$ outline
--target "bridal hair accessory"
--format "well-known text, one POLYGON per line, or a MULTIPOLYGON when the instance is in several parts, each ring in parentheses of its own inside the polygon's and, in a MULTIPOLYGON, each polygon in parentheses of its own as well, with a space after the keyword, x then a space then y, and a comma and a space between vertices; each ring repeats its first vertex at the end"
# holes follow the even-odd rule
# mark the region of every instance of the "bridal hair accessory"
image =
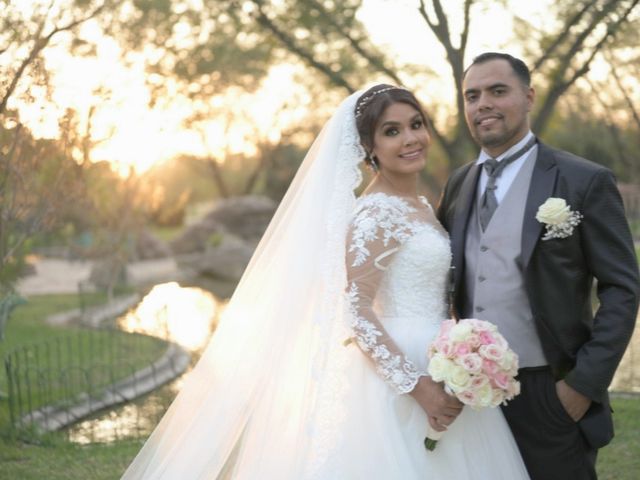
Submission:
MULTIPOLYGON (((443 322, 437 336, 429 348, 428 353, 429 358, 428 373, 435 382, 444 382, 445 391, 449 394, 453 395, 464 404, 476 409, 484 407, 496 407, 514 398, 520 391, 520 384, 515 378, 518 372, 518 357, 510 348, 507 342, 493 323, 476 319, 462 319, 457 323, 453 318, 443 322)), ((437 432, 429 427, 429 431, 424 441, 425 448, 430 451, 434 450, 438 440, 444 432, 437 432)))
POLYGON ((560 198, 550 197, 539 207, 535 217, 541 223, 545 224, 546 228, 545 234, 542 238, 543 241, 554 239, 561 239, 571 236, 576 226, 578 226, 583 218, 582 214, 577 211, 572 211, 564 199, 560 198))
POLYGON ((379 94, 387 92, 393 90, 407 90, 402 87, 391 86, 393 87, 388 87, 377 90, 363 97, 359 98, 356 106, 355 113, 355 119, 359 118, 364 110, 375 96, 379 94))

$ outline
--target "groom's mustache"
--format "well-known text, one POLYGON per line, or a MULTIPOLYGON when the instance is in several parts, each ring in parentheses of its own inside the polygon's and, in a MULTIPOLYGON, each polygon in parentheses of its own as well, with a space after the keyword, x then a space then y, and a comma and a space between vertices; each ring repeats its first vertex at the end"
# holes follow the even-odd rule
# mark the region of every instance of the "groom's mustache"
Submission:
POLYGON ((493 113, 491 114, 485 115, 481 115, 475 118, 474 120, 474 124, 477 125, 481 124, 483 121, 491 119, 502 119, 503 115, 497 113, 493 113))

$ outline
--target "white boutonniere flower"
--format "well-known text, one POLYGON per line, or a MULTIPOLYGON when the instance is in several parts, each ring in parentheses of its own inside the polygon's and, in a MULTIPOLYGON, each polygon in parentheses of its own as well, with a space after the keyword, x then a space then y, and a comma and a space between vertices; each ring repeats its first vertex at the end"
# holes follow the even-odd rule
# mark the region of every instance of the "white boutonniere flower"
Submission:
POLYGON ((579 225, 583 215, 576 211, 572 211, 564 199, 560 198, 550 197, 539 207, 535 218, 540 222, 546 225, 546 231, 541 240, 568 238, 573 232, 575 227, 579 225))

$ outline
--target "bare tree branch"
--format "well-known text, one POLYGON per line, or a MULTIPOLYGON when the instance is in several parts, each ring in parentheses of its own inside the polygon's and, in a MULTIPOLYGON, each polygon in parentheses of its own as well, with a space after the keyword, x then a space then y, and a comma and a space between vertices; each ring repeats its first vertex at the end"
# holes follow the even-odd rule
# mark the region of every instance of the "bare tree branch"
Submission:
MULTIPOLYGON (((558 71, 555 76, 557 80, 552 86, 548 92, 543 104, 532 124, 532 129, 540 134, 542 133, 560 96, 566 92, 576 81, 587 73, 593 60, 609 38, 615 36, 621 24, 625 22, 629 15, 636 6, 640 0, 633 0, 629 6, 613 24, 608 25, 605 33, 595 46, 593 47, 589 56, 574 72, 567 80, 563 80, 564 71, 558 71)), ((609 14, 619 1, 611 0, 607 7, 596 16, 599 20, 593 19, 588 28, 581 33, 569 50, 560 60, 560 68, 565 68, 582 47, 584 41, 588 35, 604 17, 609 14)))
POLYGON ((542 56, 537 60, 535 62, 531 70, 533 72, 539 70, 544 64, 566 40, 570 34, 570 26, 577 25, 587 12, 596 4, 598 0, 593 0, 585 5, 579 11, 565 23, 565 25, 550 46, 544 49, 542 56))
POLYGON ((419 10, 420 14, 445 50, 448 61, 451 68, 456 88, 457 128, 453 139, 449 140, 434 130, 436 138, 442 145, 450 159, 455 162, 464 148, 472 143, 469 131, 465 128, 464 107, 464 98, 462 94, 462 83, 464 71, 464 59, 470 26, 470 10, 474 0, 465 0, 463 29, 460 36, 460 45, 456 48, 452 42, 447 17, 440 0, 432 0, 436 19, 430 18, 424 0, 420 0, 419 10))
POLYGON ((326 65, 315 59, 312 53, 307 51, 297 44, 293 38, 278 28, 265 12, 263 8, 264 4, 263 0, 253 0, 257 7, 257 19, 258 23, 272 32, 285 46, 289 51, 297 55, 313 68, 317 70, 327 77, 332 83, 346 89, 350 94, 357 90, 350 85, 348 81, 344 78, 339 73, 334 71, 326 65))
MULTIPOLYGON (((212 173, 214 182, 218 190, 219 195, 223 198, 228 198, 230 194, 223 176, 221 167, 216 158, 212 156, 207 156, 206 163, 212 173)), ((205 131, 201 128, 195 128, 200 136, 203 146, 208 144, 205 131)), ((232 122, 228 121, 225 128, 225 136, 229 131, 231 123, 232 122)))
MULTIPOLYGON (((40 53, 50 42, 53 37, 59 33, 71 30, 77 26, 97 16, 106 6, 106 1, 85 16, 72 21, 65 25, 53 28, 51 32, 42 36, 45 26, 46 16, 40 25, 32 48, 27 57, 23 60, 18 68, 3 97, 0 101, 0 115, 4 113, 9 99, 15 90, 21 78, 24 74, 27 68, 36 58, 40 53)), ((48 9, 50 10, 53 4, 53 1, 48 9)))
POLYGON ((604 50, 605 56, 611 68, 611 73, 622 95, 625 102, 633 117, 635 122, 640 130, 640 115, 622 82, 617 70, 615 63, 615 59, 613 55, 610 51, 604 50))
POLYGON ((607 122, 607 127, 609 130, 615 146, 618 152, 619 157, 629 172, 633 170, 634 164, 633 160, 628 157, 626 148, 620 137, 619 131, 610 113, 611 106, 606 103, 600 94, 601 88, 593 84, 593 82, 587 77, 583 78, 589 85, 596 99, 603 109, 607 122))
POLYGON ((355 39, 348 31, 335 15, 330 14, 321 3, 315 0, 306 0, 312 7, 318 11, 329 24, 345 38, 356 52, 366 60, 372 66, 392 79, 397 84, 401 86, 402 82, 395 72, 385 65, 383 58, 373 53, 369 52, 363 47, 360 39, 355 39))

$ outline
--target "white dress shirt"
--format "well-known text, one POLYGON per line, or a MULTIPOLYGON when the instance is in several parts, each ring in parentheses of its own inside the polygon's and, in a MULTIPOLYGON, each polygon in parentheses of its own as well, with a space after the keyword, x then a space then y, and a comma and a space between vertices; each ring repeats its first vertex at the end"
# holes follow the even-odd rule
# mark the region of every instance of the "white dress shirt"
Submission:
MULTIPOLYGON (((525 162, 530 158, 533 160, 536 158, 538 147, 537 142, 531 149, 505 167, 501 174, 498 178, 496 184, 496 189, 494 192, 498 203, 500 203, 508 191, 518 173, 525 162)), ((524 147, 533 134, 530 130, 522 140, 497 157, 495 158, 498 162, 515 152, 524 147)), ((488 175, 485 169, 482 167, 479 188, 477 189, 478 201, 484 193, 488 180, 488 175)), ((482 165, 488 158, 493 158, 482 149, 479 156, 475 164, 482 165)))

